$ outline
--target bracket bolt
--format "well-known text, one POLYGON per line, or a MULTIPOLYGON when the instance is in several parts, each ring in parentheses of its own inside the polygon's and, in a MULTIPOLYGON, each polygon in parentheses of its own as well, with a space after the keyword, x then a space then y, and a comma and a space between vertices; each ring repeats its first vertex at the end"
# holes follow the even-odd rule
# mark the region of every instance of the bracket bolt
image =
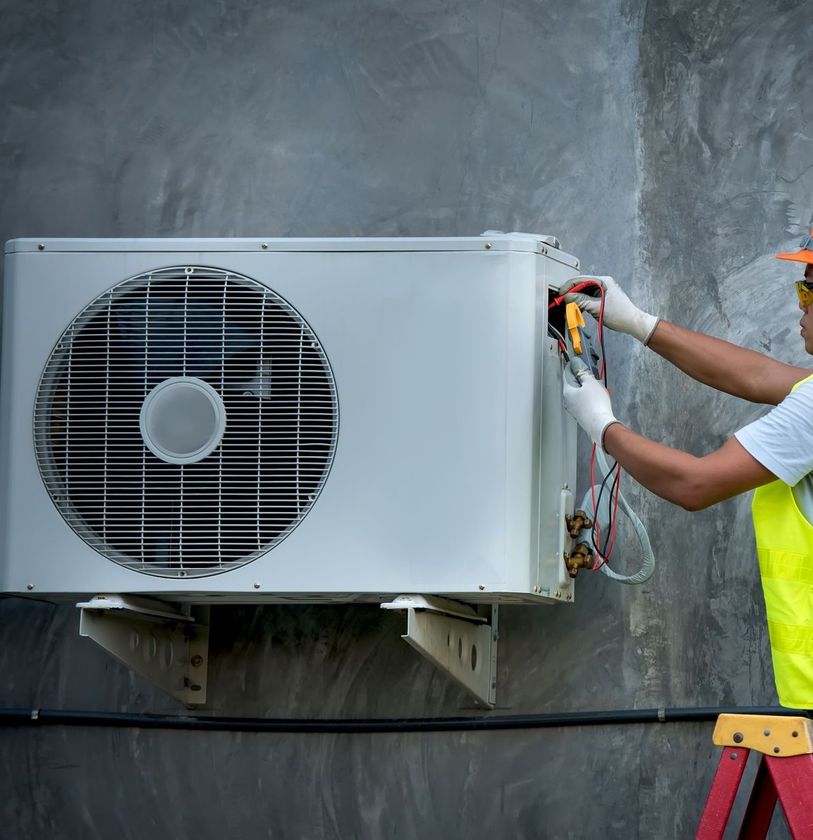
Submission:
POLYGON ((191 657, 190 664, 194 667, 200 667, 203 662, 203 658, 200 654, 196 654, 191 657))
POLYGON ((37 247, 39 251, 43 251, 45 249, 45 245, 43 243, 39 243, 37 247))
POLYGON ((34 589, 35 587, 33 583, 28 583, 26 587, 29 591, 34 589))
POLYGON ((259 582, 255 582, 253 585, 254 589, 260 589, 261 585, 259 582))
POLYGON ((485 247, 486 250, 490 250, 493 246, 491 242, 487 242, 484 247, 485 247))
POLYGON ((481 584, 480 583, 478 587, 480 591, 484 591, 485 589, 485 585, 481 584))
POLYGON ((267 243, 263 243, 262 242, 261 247, 263 250, 267 250, 268 248, 268 247, 267 243))
POLYGON ((741 743, 744 739, 743 733, 739 732, 735 732, 733 736, 733 739, 735 743, 741 743))

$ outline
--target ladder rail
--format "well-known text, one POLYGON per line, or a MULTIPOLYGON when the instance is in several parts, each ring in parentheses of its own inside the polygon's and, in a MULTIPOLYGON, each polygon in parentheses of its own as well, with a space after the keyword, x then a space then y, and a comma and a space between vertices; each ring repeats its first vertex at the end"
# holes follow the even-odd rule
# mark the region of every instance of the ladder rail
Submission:
POLYGON ((739 837, 748 840, 766 837, 769 829, 776 805, 778 792, 768 764, 765 758, 761 757, 749 799, 739 832, 739 837))
POLYGON ((744 748, 737 747, 724 749, 718 764, 696 834, 696 840, 718 840, 722 837, 728 822, 744 772, 750 750, 744 748))
POLYGON ((780 758, 767 756, 763 759, 768 767, 787 821, 795 840, 811 840, 813 836, 813 753, 796 756, 780 758))

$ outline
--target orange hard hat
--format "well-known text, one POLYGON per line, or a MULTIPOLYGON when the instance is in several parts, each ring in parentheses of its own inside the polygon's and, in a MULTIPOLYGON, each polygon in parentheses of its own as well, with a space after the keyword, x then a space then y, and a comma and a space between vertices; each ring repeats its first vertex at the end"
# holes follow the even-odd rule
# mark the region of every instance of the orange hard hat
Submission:
POLYGON ((792 261, 813 264, 813 228, 800 244, 800 250, 796 252, 780 253, 776 255, 777 259, 789 260, 792 261))

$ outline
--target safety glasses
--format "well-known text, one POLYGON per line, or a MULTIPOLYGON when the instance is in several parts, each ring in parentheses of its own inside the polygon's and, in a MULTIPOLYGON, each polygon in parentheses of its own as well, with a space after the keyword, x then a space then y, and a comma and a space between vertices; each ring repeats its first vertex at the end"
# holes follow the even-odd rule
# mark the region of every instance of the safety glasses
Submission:
POLYGON ((813 280, 802 280, 795 283, 799 304, 806 309, 812 305, 813 305, 813 280))

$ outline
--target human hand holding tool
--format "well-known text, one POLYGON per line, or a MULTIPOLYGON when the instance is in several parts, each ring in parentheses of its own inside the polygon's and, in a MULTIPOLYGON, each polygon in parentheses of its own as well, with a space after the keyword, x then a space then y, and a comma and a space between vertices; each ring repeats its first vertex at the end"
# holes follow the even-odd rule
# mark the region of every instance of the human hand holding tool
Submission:
POLYGON ((612 329, 632 336, 644 344, 647 344, 659 321, 658 317, 645 312, 636 306, 611 276, 578 276, 567 281, 560 289, 560 295, 569 303, 576 303, 582 309, 598 319, 601 309, 601 297, 588 294, 581 291, 572 292, 568 291, 588 281, 598 282, 604 289, 603 324, 612 329))
POLYGON ((607 390, 594 376, 582 360, 577 357, 572 357, 568 367, 574 381, 566 374, 563 378, 563 395, 565 408, 569 412, 595 443, 603 447, 603 434, 612 423, 619 422, 614 415, 610 396, 607 390))

